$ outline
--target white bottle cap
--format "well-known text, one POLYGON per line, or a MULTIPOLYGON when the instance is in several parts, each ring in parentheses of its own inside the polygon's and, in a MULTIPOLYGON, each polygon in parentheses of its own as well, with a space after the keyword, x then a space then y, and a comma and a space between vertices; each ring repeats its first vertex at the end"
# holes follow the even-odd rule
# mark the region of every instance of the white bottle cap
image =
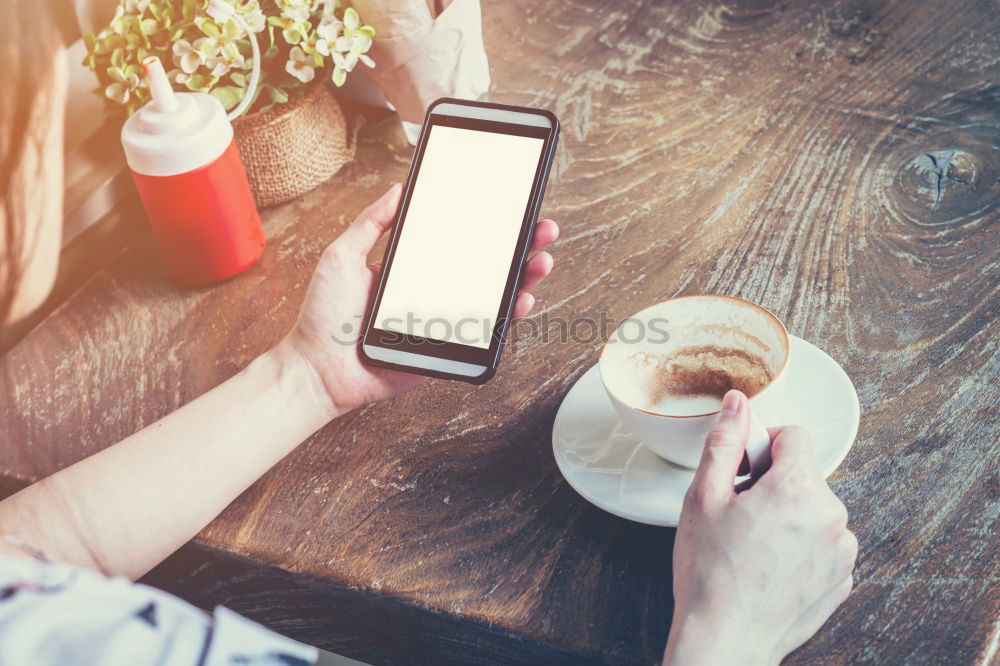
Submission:
POLYGON ((222 103, 210 95, 199 93, 175 93, 171 88, 161 63, 157 57, 149 57, 143 62, 149 87, 153 99, 127 119, 122 129, 121 139, 128 165, 134 171, 149 176, 168 176, 186 173, 210 164, 228 148, 233 139, 233 131, 222 103))

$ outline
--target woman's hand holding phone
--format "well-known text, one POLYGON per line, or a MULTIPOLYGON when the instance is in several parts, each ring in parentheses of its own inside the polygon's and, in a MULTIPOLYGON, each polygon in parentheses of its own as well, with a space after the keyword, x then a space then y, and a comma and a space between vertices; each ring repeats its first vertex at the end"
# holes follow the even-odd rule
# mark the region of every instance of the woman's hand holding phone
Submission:
MULTIPOLYGON (((381 268, 379 264, 369 264, 366 257, 392 223, 399 203, 401 188, 397 183, 378 200, 365 209, 357 218, 324 252, 314 272, 296 325, 280 345, 289 357, 304 363, 308 368, 318 400, 327 407, 330 419, 367 403, 391 398, 425 381, 427 377, 366 365, 359 358, 357 341, 361 331, 362 319, 381 268)), ((533 256, 528 260, 514 311, 515 320, 528 314, 536 301, 530 291, 552 270, 553 257, 541 249, 556 240, 559 228, 553 220, 543 219, 537 223, 532 246, 533 256)))

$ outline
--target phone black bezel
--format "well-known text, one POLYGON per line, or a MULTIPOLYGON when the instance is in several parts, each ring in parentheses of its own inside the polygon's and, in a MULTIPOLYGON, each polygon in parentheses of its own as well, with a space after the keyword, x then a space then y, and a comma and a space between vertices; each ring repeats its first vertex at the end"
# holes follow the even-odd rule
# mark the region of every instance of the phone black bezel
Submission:
POLYGON ((358 352, 365 363, 422 375, 480 384, 491 378, 497 369, 534 231, 559 136, 559 121, 551 111, 541 109, 440 97, 428 108, 396 213, 375 291, 370 301, 358 345, 358 352), (382 298, 387 276, 390 270, 401 231, 400 221, 408 208, 416 176, 419 172, 430 128, 435 124, 461 127, 478 126, 515 125, 520 133, 530 126, 444 115, 439 115, 431 122, 436 106, 445 103, 542 115, 549 119, 552 128, 537 128, 547 135, 519 235, 489 348, 485 349, 398 333, 374 328, 374 319, 382 298), (363 351, 366 344, 425 356, 481 365, 487 369, 475 378, 373 359, 363 351))

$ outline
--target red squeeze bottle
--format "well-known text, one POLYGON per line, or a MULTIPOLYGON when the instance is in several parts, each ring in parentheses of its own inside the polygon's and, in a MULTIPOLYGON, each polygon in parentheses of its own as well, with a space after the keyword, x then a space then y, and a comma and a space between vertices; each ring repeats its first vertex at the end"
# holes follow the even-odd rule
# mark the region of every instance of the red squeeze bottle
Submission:
POLYGON ((121 137, 127 161, 151 224, 167 269, 179 281, 191 283, 211 283, 233 277, 253 265, 264 251, 265 239, 259 216, 224 107, 215 97, 200 93, 174 93, 158 58, 150 57, 143 62, 152 100, 127 119, 121 137))

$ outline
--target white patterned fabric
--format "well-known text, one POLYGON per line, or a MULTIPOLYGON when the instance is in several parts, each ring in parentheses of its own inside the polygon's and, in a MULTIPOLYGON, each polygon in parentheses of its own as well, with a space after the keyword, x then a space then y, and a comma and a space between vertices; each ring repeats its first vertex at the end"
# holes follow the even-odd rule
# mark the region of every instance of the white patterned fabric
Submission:
POLYGON ((0 555, 0 666, 308 666, 317 660, 317 650, 274 633, 220 606, 212 616, 162 591, 121 578, 108 578, 94 571, 38 559, 38 553, 34 559, 0 555))

